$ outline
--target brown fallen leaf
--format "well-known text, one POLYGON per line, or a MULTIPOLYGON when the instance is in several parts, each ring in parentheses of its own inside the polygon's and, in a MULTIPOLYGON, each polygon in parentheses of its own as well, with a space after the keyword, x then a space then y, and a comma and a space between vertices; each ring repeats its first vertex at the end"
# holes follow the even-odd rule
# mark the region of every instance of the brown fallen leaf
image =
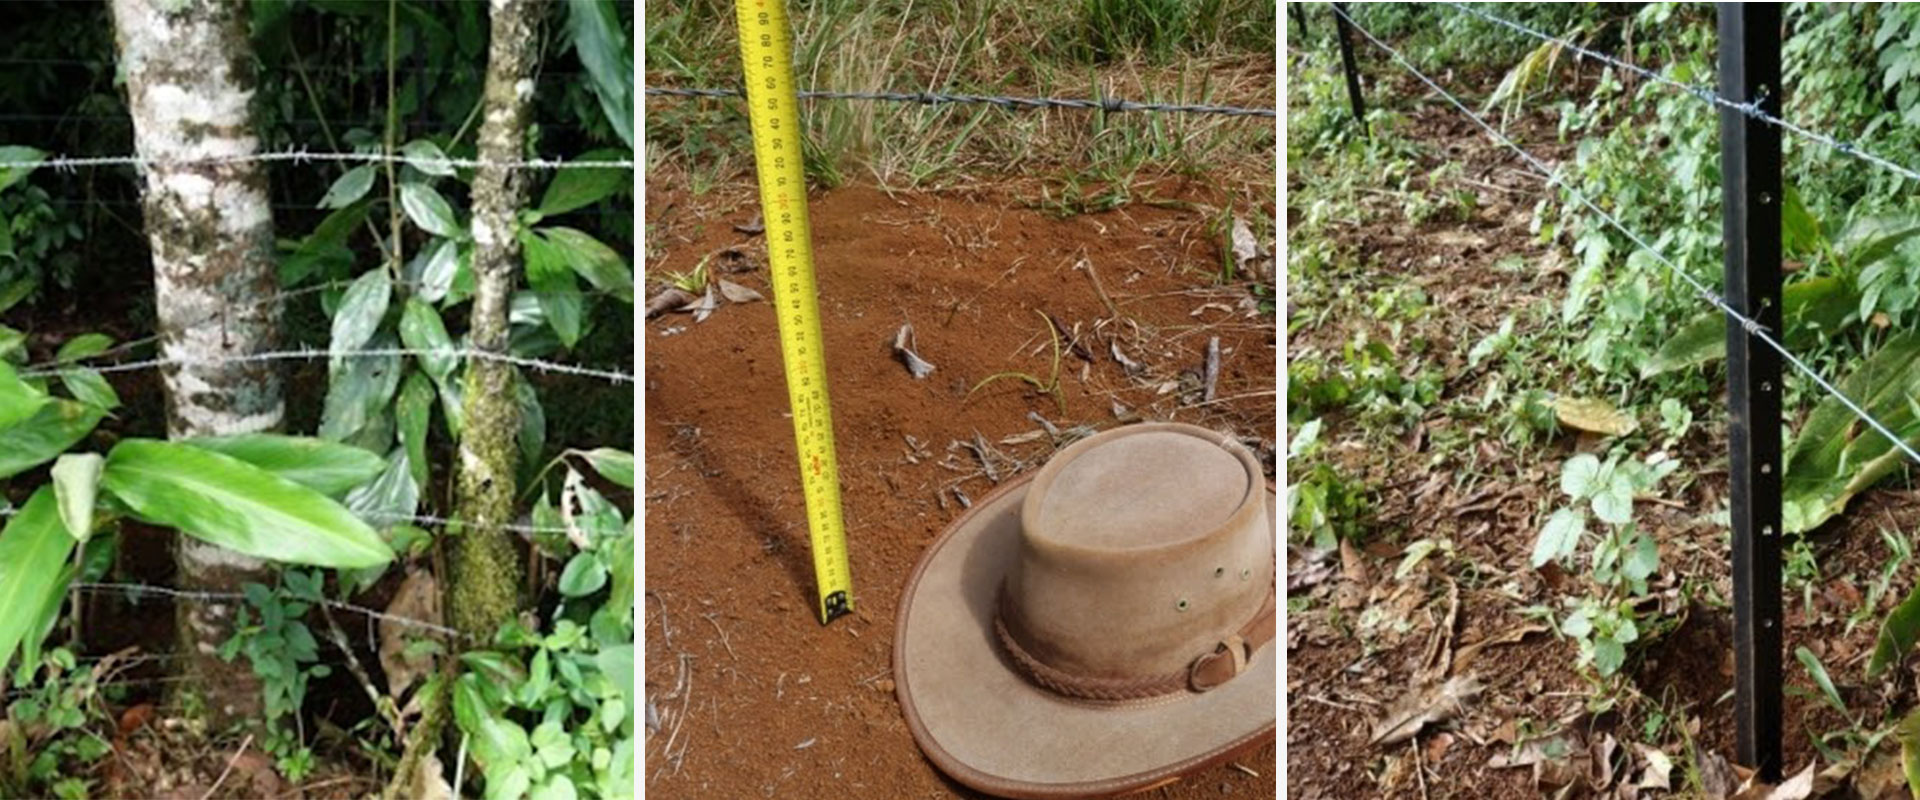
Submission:
POLYGON ((733 226, 736 231, 744 234, 755 235, 763 233, 765 229, 762 215, 756 214, 749 222, 743 225, 737 225, 733 226))
POLYGON ((677 287, 668 287, 647 300, 645 307, 645 317, 649 319, 668 311, 679 310, 694 300, 694 296, 684 290, 677 287))
POLYGON ((1671 789, 1672 759, 1663 751, 1644 744, 1636 743, 1634 747, 1645 764, 1640 777, 1634 784, 1638 789, 1650 791, 1667 791, 1671 789))
POLYGON ((1742 779, 1736 774, 1735 769, 1725 758, 1716 753, 1702 749, 1696 752, 1696 767, 1699 777, 1702 791, 1708 800, 1729 800, 1738 789, 1742 779))
POLYGON ((917 343, 912 324, 902 324, 896 335, 893 344, 894 353, 905 366, 914 379, 924 379, 937 370, 935 366, 918 355, 915 351, 917 343))
POLYGON ((1770 785, 1759 781, 1750 776, 1746 784, 1731 800, 1806 800, 1811 796, 1814 784, 1815 765, 1812 761, 1803 770, 1777 785, 1770 785))
POLYGON ((434 654, 417 648, 412 653, 408 652, 410 645, 420 638, 421 628, 399 621, 403 619, 434 624, 441 624, 440 594, 434 574, 426 569, 411 569, 384 612, 394 619, 382 618, 379 623, 379 660, 386 677, 388 694, 397 701, 414 685, 432 673, 434 666, 434 654))
POLYGON ((1391 745, 1403 742, 1415 736, 1428 725, 1449 721, 1462 712, 1466 704, 1476 698, 1484 687, 1474 676, 1460 676, 1439 684, 1432 684, 1413 690, 1390 707, 1383 718, 1375 725, 1370 744, 1391 745))
POLYGON ((1613 763, 1614 756, 1618 749, 1618 742, 1611 733, 1591 742, 1589 747, 1590 765, 1588 780, 1589 787, 1597 792, 1604 792, 1614 785, 1615 777, 1613 763))
POLYGON ((1453 673, 1457 674, 1467 669, 1484 648, 1517 643, 1534 634, 1546 632, 1549 628, 1545 623, 1531 623, 1508 629, 1491 637, 1481 639, 1460 648, 1454 656, 1453 673))
POLYGON ((698 323, 702 322, 711 315, 718 305, 714 288, 710 285, 701 299, 683 306, 681 310, 692 311, 694 318, 694 322, 698 323))
POLYGON ((729 303, 747 303, 765 300, 763 295, 754 289, 723 279, 718 279, 718 285, 720 293, 729 303))
POLYGON ((1575 430, 1610 436, 1623 436, 1631 433, 1639 427, 1637 421, 1604 400, 1596 398, 1578 398, 1562 396, 1556 398, 1553 405, 1559 423, 1575 430))

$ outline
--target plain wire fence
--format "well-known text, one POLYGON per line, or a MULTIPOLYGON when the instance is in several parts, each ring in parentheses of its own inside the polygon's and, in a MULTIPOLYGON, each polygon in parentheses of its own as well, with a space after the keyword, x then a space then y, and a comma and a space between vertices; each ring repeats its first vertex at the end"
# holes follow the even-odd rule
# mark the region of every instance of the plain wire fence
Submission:
MULTIPOLYGON (((864 100, 932 105, 947 104, 988 104, 1014 110, 1057 109, 1098 110, 1109 112, 1187 113, 1275 118, 1277 113, 1271 108, 1225 105, 1142 102, 1113 98, 1087 99, 1079 98, 1031 97, 932 92, 907 92, 802 90, 797 95, 803 99, 864 100)), ((696 98, 736 98, 744 96, 740 89, 661 87, 645 87, 645 95, 696 98)))
POLYGON ((1751 118, 1774 126, 1909 179, 1920 181, 1920 173, 1869 151, 1860 145, 1809 129, 1767 112, 1759 107, 1759 101, 1741 103, 1730 100, 1705 87, 1683 83, 1648 69, 1584 47, 1480 10, 1452 2, 1441 2, 1443 6, 1469 14, 1543 41, 1556 44, 1579 54, 1628 71, 1651 80, 1680 90, 1710 104, 1735 111, 1751 118))
POLYGON ((1763 326, 1733 308, 1617 219, 1565 182, 1559 173, 1519 146, 1422 72, 1396 50, 1379 39, 1335 5, 1330 7, 1373 44, 1387 53, 1400 65, 1459 110, 1490 137, 1516 154, 1545 179, 1548 186, 1558 185, 1571 197, 1613 227, 1674 274, 1693 286, 1703 298, 1774 350, 1915 462, 1920 465, 1920 455, 1901 438, 1780 343, 1763 326))

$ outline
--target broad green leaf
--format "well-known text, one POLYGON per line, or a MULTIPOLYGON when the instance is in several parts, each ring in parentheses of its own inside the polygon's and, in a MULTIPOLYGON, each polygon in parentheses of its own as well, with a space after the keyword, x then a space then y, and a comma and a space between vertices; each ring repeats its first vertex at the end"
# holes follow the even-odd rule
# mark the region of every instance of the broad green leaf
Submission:
POLYGON ((1616 470, 1607 485, 1593 497, 1592 504, 1595 515, 1604 522, 1615 525, 1623 525, 1632 521, 1633 497, 1634 493, 1632 484, 1628 477, 1616 470))
POLYGON ((416 140, 407 143, 400 148, 407 164, 425 174, 442 177, 454 176, 455 171, 443 150, 434 142, 427 140, 416 140))
POLYGON ((1908 714, 1896 728, 1895 733, 1901 747, 1902 768, 1911 796, 1920 797, 1920 707, 1908 714))
MULTIPOLYGON (((1821 276, 1798 281, 1786 286, 1782 296, 1782 309, 1788 347, 1802 347, 1842 331, 1856 320, 1850 316, 1860 299, 1857 289, 1849 282, 1837 276, 1821 276)), ((1712 311, 1699 315, 1685 324, 1667 340, 1655 354, 1642 363, 1640 372, 1643 378, 1723 360, 1726 352, 1727 320, 1723 312, 1712 311)))
POLYGON ((364 221, 370 204, 363 201, 332 211, 311 234, 301 240, 292 253, 283 256, 278 272, 282 286, 291 286, 313 274, 335 268, 345 271, 353 263, 353 251, 344 246, 349 237, 364 221))
POLYGON ((1643 533, 1636 535, 1633 545, 1622 565, 1622 572, 1630 581, 1644 581, 1651 577, 1658 568, 1658 545, 1653 537, 1643 533))
POLYGON ((23 641, 37 633, 43 610, 65 592, 64 569, 77 542, 64 528, 56 508, 57 502, 53 488, 42 486, 0 532, 0 672, 4 670, 23 641))
POLYGON ((381 527, 387 526, 411 516, 418 510, 421 488, 414 482, 406 448, 395 448, 386 461, 386 466, 374 481, 350 491, 344 501, 347 508, 357 516, 381 527))
MULTIPOLYGON (((454 345, 445 328, 440 313, 420 297, 409 298, 403 311, 399 328, 401 339, 408 350, 454 350, 454 345)), ((416 356, 423 370, 436 382, 444 381, 456 364, 457 357, 450 353, 442 355, 424 355, 416 356)))
POLYGON ((429 486, 430 476, 426 448, 429 425, 436 392, 430 380, 422 372, 416 371, 409 374, 395 403, 395 413, 400 440, 406 452, 415 486, 423 488, 429 486))
POLYGON ((1572 555, 1585 531, 1585 514, 1573 509, 1561 508, 1554 513, 1543 527, 1536 540, 1530 563, 1536 569, 1554 560, 1565 558, 1572 555))
POLYGON ((474 752, 484 767, 490 770, 498 763, 514 764, 524 760, 532 754, 532 749, 526 732, 517 723, 498 717, 482 719, 473 742, 474 752))
MULTIPOLYGON (((23 146, 2 146, 0 150, 0 162, 32 163, 36 166, 10 167, 0 168, 0 191, 3 191, 28 175, 36 169, 38 163, 44 160, 46 153, 34 148, 23 146)), ((0 662, 4 662, 4 658, 0 658, 0 662)))
POLYGON ((108 411, 120 407, 121 401, 117 393, 102 375, 96 370, 74 367, 60 370, 59 374, 62 384, 76 400, 108 411))
POLYGON ((543 235, 573 270, 595 288, 630 304, 634 297, 633 273, 621 255, 594 237, 576 229, 556 226, 540 228, 537 233, 543 235))
POLYGON ((547 432, 544 410, 532 385, 523 375, 515 374, 514 389, 519 411, 520 422, 517 443, 523 463, 537 464, 544 452, 547 432))
POLYGON ((1645 378, 1723 359, 1726 351, 1726 319, 1721 312, 1712 312, 1695 318, 1666 340, 1655 353, 1641 364, 1640 374, 1645 378))
POLYGON ((1878 678, 1887 668, 1900 662, 1920 637, 1920 585, 1916 585, 1899 605, 1884 618, 1877 637, 1874 651, 1865 672, 1869 678, 1878 678))
POLYGON ((0 431, 4 431, 31 419, 52 400, 45 393, 19 378, 13 366, 0 360, 0 431))
POLYGON ((1601 637, 1594 640, 1594 665, 1599 674, 1604 677, 1613 676, 1624 664, 1626 654, 1624 643, 1611 638, 1601 637))
POLYGON ((449 438, 455 442, 460 441, 464 425, 464 400, 465 382, 463 372, 452 376, 439 384, 441 407, 449 438))
POLYGON ((66 530, 77 542, 85 542, 91 537, 93 530, 93 516, 104 458, 96 453, 71 453, 59 456, 50 471, 60 516, 66 530))
POLYGON ((559 579, 558 588, 563 595, 569 597, 582 597, 597 591, 607 583, 608 575, 605 565, 596 557, 594 553, 582 551, 575 554, 568 562, 559 579))
MULTIPOLYGON (((630 170, 611 168, 573 168, 557 170, 536 211, 544 217, 551 217, 591 205, 611 195, 622 186, 630 186, 633 175, 630 170)), ((611 161, 627 159, 629 153, 615 150, 595 150, 581 155, 575 160, 586 161, 611 161)))
POLYGON ((369 567, 390 562, 394 554, 380 537, 345 508, 316 491, 232 457, 184 444, 128 438, 110 452, 101 485, 142 519, 248 555, 281 562, 345 569, 369 567))
MULTIPOLYGON (((1810 530, 1844 509, 1851 498, 1904 464, 1904 454, 1875 429, 1861 423, 1845 405, 1829 395, 1815 407, 1794 437, 1786 455, 1783 479, 1783 526, 1789 533, 1810 530)), ((1920 420, 1909 398, 1920 397, 1920 333, 1899 334, 1887 340, 1839 383, 1838 389, 1911 445, 1920 444, 1920 420)))
POLYGON ((0 312, 4 312, 30 296, 38 286, 37 280, 30 276, 13 279, 11 283, 0 285, 0 312))
POLYGON ((1785 187, 1781 215, 1782 247, 1789 256, 1804 256, 1817 252, 1824 243, 1818 224, 1805 206, 1797 191, 1792 187, 1785 187))
POLYGON ((634 488, 635 465, 633 455, 628 452, 612 448, 603 447, 588 451, 575 451, 587 460, 602 477, 627 488, 634 488))
POLYGON ((312 437, 300 437, 276 434, 245 434, 219 437, 197 437, 180 440, 180 443, 226 455, 331 497, 336 497, 366 482, 382 471, 386 462, 378 456, 360 448, 312 437))
MULTIPOLYGON (((533 788, 528 800, 577 800, 578 796, 573 781, 563 773, 555 772, 548 775, 541 784, 533 788)), ((556 768, 560 765, 552 765, 556 768)))
POLYGON ((632 701, 631 693, 634 682, 634 646, 630 644, 606 647, 596 654, 596 662, 598 667, 608 678, 610 682, 632 701))
POLYGON ((564 255, 536 231, 522 235, 521 240, 525 255, 525 266, 528 280, 551 327, 569 349, 578 342, 581 334, 583 302, 572 271, 564 255))
POLYGON ((451 239, 463 239, 468 235, 460 224, 454 211, 444 197, 430 185, 415 183, 403 183, 400 189, 402 207, 408 218, 418 227, 427 232, 451 239))
POLYGON ((1795 650, 1795 657, 1809 673, 1816 685, 1822 692, 1827 702, 1844 716, 1850 716, 1847 708, 1839 694, 1823 664, 1816 655, 1804 646, 1798 646, 1795 650))
MULTIPOLYGON (((24 348, 26 337, 22 332, 0 324, 0 361, 4 361, 10 358, 17 352, 24 353, 24 348)), ((0 306, 0 311, 4 311, 4 306, 0 306)))
POLYGON ((95 427, 106 412, 88 404, 56 398, 41 407, 33 417, 18 425, 0 431, 0 479, 10 477, 52 459, 82 439, 95 427))
MULTIPOLYGON (((386 313, 390 302, 392 285, 383 270, 374 269, 361 274, 346 291, 333 317, 331 328, 330 349, 337 353, 361 349, 375 333, 386 313)), ((342 357, 335 356, 336 363, 342 357)))
POLYGON ((1561 486, 1563 493, 1574 498, 1584 498, 1590 496, 1601 488, 1598 484, 1601 477, 1602 465, 1598 458, 1592 454, 1582 453, 1569 458, 1562 466, 1561 486))
MULTIPOLYGON (((484 800, 521 800, 525 798, 531 785, 531 779, 527 766, 516 761, 502 761, 498 763, 510 765, 500 768, 488 768, 484 800)), ((487 724, 497 724, 490 719, 487 724)))
MULTIPOLYGON (((340 358, 341 367, 332 374, 324 404, 320 432, 322 437, 332 441, 345 441, 381 418, 398 388, 402 365, 399 355, 357 356, 340 358)), ((382 333, 373 339, 369 349, 388 349, 394 344, 391 334, 382 333)), ((384 453, 385 446, 377 448, 384 453)))
POLYGON ((348 170, 331 184, 330 188, 319 202, 318 209, 340 209, 351 205, 366 196, 372 187, 376 176, 376 168, 374 164, 364 164, 348 170))
POLYGON ((609 614, 630 624, 634 598, 634 552, 635 540, 630 521, 629 526, 622 536, 614 542, 609 557, 611 564, 611 594, 604 608, 609 614))
POLYGON ((451 239, 437 238, 412 260, 408 263, 407 272, 409 280, 415 284, 415 297, 429 303, 437 303, 446 297, 451 289, 459 266, 459 245, 451 239))
POLYGON ((606 119, 616 134, 630 148, 634 145, 633 124, 635 117, 633 86, 635 70, 632 48, 611 0, 569 0, 567 32, 572 46, 592 79, 590 84, 606 119))
POLYGON ((115 341, 109 336, 95 332, 74 337, 63 343, 56 353, 56 360, 63 363, 88 358, 99 354, 110 348, 115 341))

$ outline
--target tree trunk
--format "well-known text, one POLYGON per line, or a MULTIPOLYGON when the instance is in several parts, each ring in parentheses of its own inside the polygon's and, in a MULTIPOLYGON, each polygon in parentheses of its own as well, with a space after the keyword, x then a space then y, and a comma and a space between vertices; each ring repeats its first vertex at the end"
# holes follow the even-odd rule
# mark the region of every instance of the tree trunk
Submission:
MULTIPOLYGON (((249 115, 255 79, 245 4, 207 0, 112 0, 112 11, 138 155, 156 162, 145 166, 144 216, 151 249, 162 356, 188 362, 164 370, 169 437, 247 433, 279 428, 283 414, 282 383, 270 363, 208 362, 215 359, 272 350, 277 339, 278 302, 264 302, 277 291, 273 229, 264 167, 256 162, 204 162, 251 155, 258 150, 249 115)), ((229 665, 214 654, 232 634, 235 603, 180 600, 176 621, 184 684, 200 694, 215 725, 259 717, 261 704, 259 683, 244 660, 229 665)), ((272 582, 267 563, 183 535, 175 548, 179 584, 186 590, 236 592, 243 582, 272 582)))
MULTIPOLYGON (((459 445, 458 518, 472 522, 455 540, 448 609, 455 627, 484 641, 517 610, 521 568, 513 539, 501 526, 512 521, 515 492, 516 437, 519 413, 514 389, 515 367, 504 363, 477 359, 467 364, 464 432, 459 445)), ((472 348, 505 354, 508 345, 510 300, 521 255, 516 232, 517 215, 526 194, 524 171, 501 166, 480 166, 472 189, 475 293, 468 331, 472 348)), ((523 155, 537 53, 538 6, 534 0, 496 0, 492 5, 490 50, 484 100, 484 119, 477 138, 479 160, 492 163, 518 161, 523 155)))

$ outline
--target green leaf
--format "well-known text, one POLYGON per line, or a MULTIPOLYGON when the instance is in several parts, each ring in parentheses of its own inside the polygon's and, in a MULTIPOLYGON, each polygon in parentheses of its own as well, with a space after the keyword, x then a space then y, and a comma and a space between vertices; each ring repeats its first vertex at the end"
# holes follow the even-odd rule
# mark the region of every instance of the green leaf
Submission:
POLYGON ((52 459, 82 439, 95 427, 106 412, 94 406, 83 403, 54 398, 24 423, 0 431, 0 479, 10 477, 52 459))
POLYGON ((532 385, 524 376, 516 373, 514 384, 515 397, 519 410, 520 421, 517 443, 523 463, 536 464, 544 453, 546 439, 546 420, 544 410, 532 385))
POLYGON ((384 468, 385 462, 378 456, 360 448, 312 437, 300 437, 275 434, 245 434, 219 437, 197 437, 179 440, 184 444, 229 456, 330 497, 336 497, 374 477, 384 468))
POLYGON ((114 341, 111 337, 101 333, 93 332, 74 337, 63 343, 56 353, 56 360, 63 363, 88 358, 99 354, 111 347, 114 341))
POLYGON ((1901 662, 1920 637, 1920 585, 1916 585, 1896 608, 1886 616, 1882 623, 1866 673, 1869 678, 1878 678, 1887 668, 1901 662))
MULTIPOLYGON (((622 186, 630 186, 633 175, 630 170, 614 168, 572 168, 559 170, 548 187, 536 211, 543 217, 551 217, 591 205, 613 194, 622 186)), ((625 159, 630 154, 620 151, 602 149, 582 154, 575 160, 586 161, 612 161, 625 159)))
POLYGON ((1845 716, 1851 716, 1824 666, 1815 654, 1804 646, 1797 646, 1794 655, 1810 675, 1823 694, 1828 703, 1845 716))
POLYGON ((316 491, 235 458, 184 444, 128 438, 110 452, 101 484, 145 522, 173 527, 208 542, 255 557, 283 562, 344 569, 369 567, 390 562, 394 555, 383 540, 346 509, 316 491))
POLYGON ((1784 196, 1781 214, 1782 238, 1782 247, 1789 256, 1804 256, 1816 252, 1824 243, 1819 227, 1794 188, 1786 187, 1783 192, 1784 196))
POLYGON ((57 604, 66 587, 65 568, 77 541, 65 531, 56 509, 57 502, 53 488, 42 486, 0 532, 0 671, 4 671, 15 652, 29 637, 45 635, 41 623, 42 612, 50 602, 57 604))
POLYGON ((1605 677, 1612 676, 1623 666, 1626 655, 1624 643, 1611 638, 1601 637, 1594 640, 1594 665, 1601 676, 1605 677))
POLYGON ((451 289, 459 268, 459 245, 451 239, 437 238, 408 264, 409 277, 416 287, 415 297, 428 303, 437 303, 446 297, 451 289))
POLYGON ((526 731, 510 720, 494 717, 482 720, 473 741, 475 756, 490 770, 497 764, 513 764, 523 761, 533 753, 526 731))
POLYGON ((1726 350, 1726 318, 1718 311, 1696 317, 1667 339, 1655 353, 1641 364, 1640 374, 1644 378, 1724 359, 1726 350))
POLYGON ((93 529, 93 515, 104 458, 96 453, 62 454, 50 471, 60 516, 67 531, 77 542, 85 542, 91 537, 93 529))
POLYGON ((408 374, 395 405, 400 440, 406 451, 413 481, 417 487, 428 487, 430 476, 426 448, 432 408, 436 395, 435 388, 424 373, 416 371, 408 374))
MULTIPOLYGON (((21 163, 32 162, 34 166, 0 168, 0 192, 23 179, 37 168, 37 163, 45 159, 46 153, 34 148, 22 146, 0 146, 0 162, 17 162, 21 163)), ((4 662, 4 658, 0 658, 0 663, 4 662)))
POLYGON ((528 280, 551 327, 567 347, 572 348, 580 339, 582 320, 582 299, 572 271, 564 255, 537 231, 529 231, 521 237, 528 280))
POLYGON ((0 431, 6 430, 29 420, 39 413, 51 400, 45 393, 19 378, 13 367, 4 361, 0 361, 0 431))
POLYGON ((75 367, 60 370, 59 375, 62 384, 76 400, 105 410, 111 410, 120 406, 121 401, 117 393, 101 374, 95 370, 75 367))
MULTIPOLYGON (((399 386, 401 370, 401 357, 397 355, 366 356, 366 354, 338 359, 342 367, 332 374, 324 404, 320 432, 322 437, 334 441, 345 441, 374 422, 383 414, 399 386)), ((386 349, 393 345, 392 335, 383 333, 375 337, 369 349, 386 349)), ((383 445, 376 449, 384 453, 383 445)))
POLYGON ((558 588, 563 595, 569 597, 582 597, 597 591, 607 583, 608 574, 605 566, 594 553, 582 551, 575 554, 569 561, 560 577, 558 588))
MULTIPOLYGON (((392 285, 383 270, 373 269, 362 274, 346 291, 333 317, 331 329, 330 349, 337 353, 361 349, 375 333, 386 313, 390 302, 392 285)), ((336 355, 335 362, 342 360, 336 355)))
POLYGON ((520 800, 525 797, 532 782, 527 767, 514 761, 502 761, 501 763, 510 764, 497 782, 491 776, 496 773, 492 770, 488 770, 489 776, 483 800, 520 800))
MULTIPOLYGON (((1809 413, 1786 453, 1783 480, 1783 527, 1788 534, 1809 530, 1844 510, 1850 499, 1906 463, 1903 453, 1878 431, 1859 423, 1851 410, 1836 398, 1827 396, 1809 413)), ((1920 334, 1909 332, 1891 337, 1838 384, 1839 390, 1912 446, 1920 443, 1920 417, 1907 399, 1920 395, 1920 334)))
MULTIPOLYGON (((403 311, 399 328, 401 339, 408 350, 454 350, 454 345, 447 332, 439 312, 418 296, 409 299, 403 311)), ((416 356, 423 370, 436 382, 444 381, 456 364, 457 357, 450 353, 442 355, 424 355, 416 356)))
POLYGON ((1631 581, 1646 581, 1658 568, 1658 546, 1653 536, 1638 534, 1622 566, 1622 573, 1631 581))
POLYGON ((590 85, 601 106, 604 116, 621 140, 631 148, 634 142, 633 125, 635 114, 633 87, 635 68, 632 49, 611 0, 569 0, 567 32, 573 47, 592 79, 590 85))
POLYGON ((1632 521, 1634 493, 1632 483, 1628 476, 1616 470, 1604 489, 1593 496, 1592 505, 1595 515, 1604 522, 1616 525, 1623 525, 1632 521))
POLYGON ((1916 709, 1907 715, 1895 729, 1896 737, 1901 747, 1902 768, 1911 796, 1920 797, 1920 709, 1916 709))
POLYGON ((377 525, 385 526, 413 515, 418 509, 421 487, 414 481, 406 448, 395 448, 386 461, 386 466, 374 481, 350 491, 344 501, 346 507, 356 515, 377 525))
POLYGON ((1592 454, 1582 453, 1567 460, 1563 465, 1561 480, 1561 488, 1566 495, 1577 499, 1590 496, 1600 488, 1597 484, 1601 471, 1601 464, 1598 458, 1592 454))
POLYGON ((620 254, 589 234, 572 228, 553 226, 538 229, 536 233, 542 235, 573 271, 595 288, 630 304, 634 298, 633 272, 620 254))
MULTIPOLYGON (((557 772, 548 775, 544 782, 534 788, 529 796, 529 800, 577 800, 578 795, 572 780, 562 773, 557 772)), ((550 765, 556 768, 560 765, 550 765)))
POLYGON ((1552 561, 1571 556, 1586 531, 1586 519, 1584 513, 1568 508, 1561 508, 1551 516, 1538 535, 1531 557, 1531 565, 1537 569, 1552 561))
POLYGON ((376 164, 365 164, 350 169, 333 182, 327 192, 319 202, 318 209, 340 209, 351 205, 366 196, 372 187, 376 176, 376 164))
POLYGON ((452 239, 464 239, 467 235, 454 211, 444 197, 430 185, 417 183, 403 183, 400 189, 402 207, 408 218, 418 227, 427 232, 452 239))
POLYGON ((627 644, 604 648, 596 654, 597 666, 631 703, 634 680, 634 645, 627 644))
POLYGON ((425 174, 442 177, 454 176, 455 170, 451 164, 445 163, 448 159, 443 150, 434 142, 426 140, 415 140, 403 145, 400 149, 408 165, 425 174))
POLYGON ((579 455, 586 459, 600 475, 608 480, 627 488, 634 488, 635 470, 634 457, 631 453, 613 448, 603 447, 588 451, 574 451, 579 455))

